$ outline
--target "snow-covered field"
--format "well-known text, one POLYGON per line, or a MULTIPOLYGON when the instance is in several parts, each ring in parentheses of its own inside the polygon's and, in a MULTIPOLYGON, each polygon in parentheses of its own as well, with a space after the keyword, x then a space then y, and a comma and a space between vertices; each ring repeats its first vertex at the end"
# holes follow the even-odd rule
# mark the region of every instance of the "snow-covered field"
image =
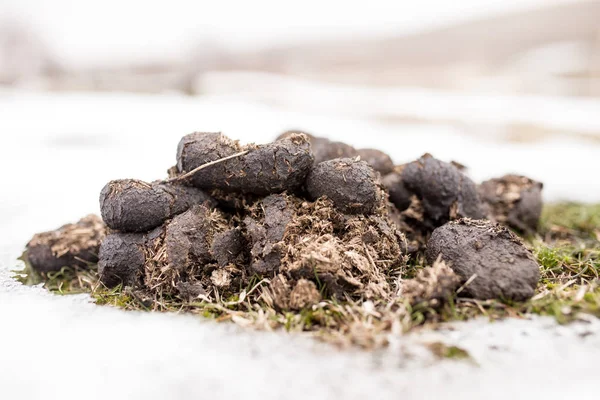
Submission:
POLYGON ((469 133, 484 137, 498 134, 503 126, 518 125, 532 126, 566 134, 578 133, 585 137, 600 137, 600 118, 598 114, 600 99, 593 97, 569 97, 513 94, 509 95, 490 92, 456 92, 414 87, 376 87, 327 83, 273 74, 237 71, 207 73, 197 81, 197 91, 210 95, 230 96, 236 99, 258 100, 281 107, 347 118, 394 119, 413 119, 421 121, 448 123, 462 123, 467 126, 482 127, 476 132, 471 128, 469 133))
MULTIPOLYGON (((279 101, 277 108, 249 95, 210 95, 198 98, 176 95, 141 96, 128 94, 42 93, 0 90, 0 167, 3 173, 0 209, 0 398, 134 399, 185 398, 349 398, 496 398, 536 396, 547 398, 597 398, 597 361, 600 356, 600 322, 594 320, 560 328, 551 319, 513 320, 491 324, 481 320, 454 326, 443 331, 392 338, 393 346, 376 354, 353 351, 344 352, 300 338, 283 334, 243 331, 230 324, 218 325, 187 316, 132 313, 91 305, 85 296, 60 297, 16 284, 8 275, 25 243, 36 231, 51 229, 98 210, 98 192, 109 179, 133 177, 148 180, 162 178, 175 160, 175 149, 180 136, 196 130, 217 130, 244 141, 268 142, 283 130, 297 128, 364 146, 380 148, 390 153, 397 163, 412 160, 427 151, 444 160, 457 160, 469 166, 472 178, 479 180, 509 172, 520 172, 545 182, 546 200, 600 201, 600 183, 596 176, 600 146, 589 140, 579 141, 566 136, 533 143, 505 143, 484 134, 467 136, 459 125, 378 122, 362 111, 371 99, 357 90, 354 98, 338 93, 343 113, 279 101), (468 349, 476 363, 437 360, 420 344, 440 340, 468 349)), ((502 99, 503 122, 541 121, 565 131, 595 131, 600 125, 599 103, 545 99, 528 103, 516 98, 502 99)), ((416 104, 397 91, 383 107, 413 107, 427 117, 436 109, 468 122, 469 112, 490 115, 495 103, 489 98, 466 98, 440 94, 423 95, 416 104)), ((319 91, 314 93, 315 102, 324 100, 319 91)))

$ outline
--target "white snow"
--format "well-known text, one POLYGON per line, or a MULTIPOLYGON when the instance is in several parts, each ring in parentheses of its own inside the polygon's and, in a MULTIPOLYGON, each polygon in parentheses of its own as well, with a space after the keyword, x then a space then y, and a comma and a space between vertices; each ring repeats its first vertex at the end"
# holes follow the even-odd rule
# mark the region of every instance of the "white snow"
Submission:
POLYGON ((14 284, 7 275, 6 265, 3 261, 0 270, 0 314, 2 321, 0 340, 0 393, 3 399, 145 399, 195 399, 199 398, 230 399, 234 398, 261 399, 418 399, 442 397, 446 399, 495 399, 537 397, 547 400, 568 398, 595 399, 597 390, 597 361, 600 356, 600 322, 595 319, 561 328, 550 318, 535 318, 531 321, 512 319, 491 324, 484 319, 449 326, 444 330, 393 337, 390 348, 372 353, 349 349, 344 351, 294 335, 244 330, 232 324, 219 324, 184 315, 129 312, 94 305, 86 301, 86 296, 54 296, 39 288, 29 288, 14 284), (472 362, 436 360, 423 345, 440 341, 466 349, 473 358, 472 362))

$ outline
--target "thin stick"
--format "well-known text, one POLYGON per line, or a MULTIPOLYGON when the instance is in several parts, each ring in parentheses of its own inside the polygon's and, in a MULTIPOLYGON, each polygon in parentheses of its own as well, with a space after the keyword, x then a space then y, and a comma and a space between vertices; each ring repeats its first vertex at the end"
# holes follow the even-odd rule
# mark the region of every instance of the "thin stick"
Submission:
POLYGON ((478 277, 477 274, 473 274, 456 292, 457 294, 461 292, 471 283, 478 277))
POLYGON ((192 176, 199 171, 210 166, 217 164, 221 162, 245 155, 249 152, 249 150, 245 150, 223 158, 209 162, 198 167, 197 167, 190 171, 182 175, 165 180, 166 183, 183 180, 187 179, 192 176))

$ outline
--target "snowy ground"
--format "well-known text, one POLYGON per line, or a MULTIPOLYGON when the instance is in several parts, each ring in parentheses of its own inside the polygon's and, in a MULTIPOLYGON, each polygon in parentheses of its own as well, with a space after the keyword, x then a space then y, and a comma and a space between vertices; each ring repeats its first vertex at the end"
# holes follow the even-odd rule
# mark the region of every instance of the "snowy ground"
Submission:
MULTIPOLYGON (((465 136, 459 127, 440 124, 386 124, 375 122, 359 112, 332 116, 328 111, 270 107, 248 96, 209 96, 196 99, 177 95, 139 96, 125 94, 47 93, 0 91, 0 168, 4 172, 0 216, 0 398, 122 398, 126 399, 197 398, 203 395, 219 398, 247 397, 260 399, 299 398, 427 398, 442 395, 446 398, 500 398, 533 395, 549 398, 597 398, 597 361, 600 356, 600 323, 596 319, 562 328, 549 319, 513 320, 491 324, 482 320, 455 325, 443 331, 392 337, 393 346, 381 352, 340 351, 305 339, 281 334, 243 331, 230 324, 217 325, 188 316, 130 313, 90 304, 86 296, 55 297, 39 288, 21 287, 8 276, 25 243, 34 232, 50 229, 98 210, 97 197, 102 186, 110 179, 131 177, 149 180, 165 177, 166 169, 174 163, 176 145, 181 135, 197 130, 219 130, 237 139, 266 142, 285 129, 300 128, 362 146, 380 147, 391 154, 397 162, 408 161, 428 151, 445 160, 455 159, 469 166, 476 181, 515 170, 545 182, 545 198, 600 201, 600 182, 596 178, 599 147, 590 141, 580 142, 565 137, 529 144, 503 143, 485 136, 465 136), (475 362, 438 361, 420 344, 437 341, 458 345, 469 351, 475 362)), ((571 111, 568 117, 558 115, 552 98, 535 109, 550 122, 560 120, 564 131, 598 128, 600 113, 560 102, 571 111)), ((466 110, 482 102, 469 103, 452 97, 447 103, 466 110)), ((421 103, 424 111, 445 96, 435 96, 421 103)), ((504 100, 516 110, 528 104, 504 100)), ((356 105, 365 104, 365 97, 356 100, 356 105)))

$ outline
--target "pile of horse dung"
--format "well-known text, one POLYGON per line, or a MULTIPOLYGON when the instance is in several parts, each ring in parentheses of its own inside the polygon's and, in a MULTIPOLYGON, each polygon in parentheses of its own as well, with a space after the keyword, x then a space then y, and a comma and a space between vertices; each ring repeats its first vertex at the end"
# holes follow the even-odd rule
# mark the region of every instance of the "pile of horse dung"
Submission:
POLYGON ((349 145, 302 133, 286 132, 267 145, 243 145, 220 133, 194 133, 184 136, 178 145, 176 166, 169 169, 167 179, 148 183, 133 179, 111 180, 100 192, 101 219, 92 215, 53 231, 36 234, 27 245, 24 259, 31 268, 46 279, 54 279, 60 272, 75 271, 71 278, 101 301, 132 309, 183 310, 268 329, 294 325, 300 330, 325 332, 333 337, 350 336, 353 343, 368 345, 377 338, 377 333, 393 331, 417 307, 438 310, 457 296, 478 300, 525 301, 533 295, 539 278, 539 267, 531 252, 513 231, 528 236, 536 231, 542 207, 541 184, 523 176, 510 175, 476 184, 468 177, 460 164, 443 162, 428 154, 410 163, 395 166, 389 156, 375 149, 356 149, 349 145))

